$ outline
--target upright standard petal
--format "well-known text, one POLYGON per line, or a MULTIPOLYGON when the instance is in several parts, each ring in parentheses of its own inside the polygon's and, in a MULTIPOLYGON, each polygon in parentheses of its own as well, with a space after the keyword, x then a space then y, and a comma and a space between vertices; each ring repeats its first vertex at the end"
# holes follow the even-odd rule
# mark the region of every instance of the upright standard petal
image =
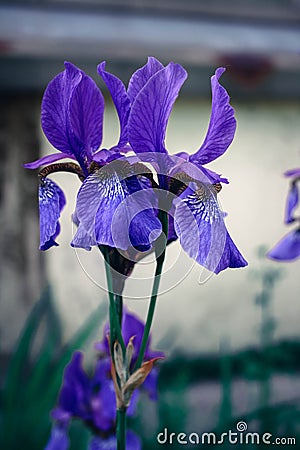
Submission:
POLYGON ((55 245, 59 245, 54 241, 58 235, 60 230, 59 219, 62 210, 66 202, 64 194, 57 184, 47 178, 40 181, 39 192, 39 204, 40 226, 40 250, 46 250, 55 245))
POLYGON ((126 250, 131 246, 145 246, 150 245, 157 238, 161 231, 161 224, 154 212, 156 198, 151 188, 144 189, 128 163, 116 160, 90 174, 80 188, 77 199, 76 212, 78 219, 88 235, 99 244, 111 246, 126 250))
POLYGON ((141 68, 134 72, 129 81, 128 88, 128 95, 132 103, 133 103, 137 95, 153 75, 160 70, 164 68, 164 67, 156 58, 152 57, 148 57, 147 63, 141 68))
POLYGON ((292 182, 290 188, 287 199, 286 204, 285 214, 285 218, 284 220, 286 224, 292 223, 295 219, 293 216, 294 211, 298 205, 299 203, 299 196, 298 187, 296 182, 292 182))
POLYGON ((117 147, 121 147, 127 144, 128 140, 127 126, 130 108, 130 101, 125 87, 123 83, 119 78, 105 70, 106 62, 104 61, 98 65, 97 69, 99 74, 102 78, 110 92, 111 96, 116 108, 118 114, 120 125, 120 135, 117 147))
POLYGON ((281 239, 275 246, 267 255, 269 258, 278 261, 292 261, 298 259, 300 256, 300 229, 297 229, 290 232, 281 239))
POLYGON ((129 118, 128 131, 129 141, 133 149, 136 153, 140 153, 155 152, 166 153, 165 145, 164 143, 167 124, 172 107, 179 93, 180 88, 187 77, 187 73, 179 64, 169 63, 167 67, 162 69, 154 74, 138 94, 132 106, 129 118))
POLYGON ((204 185, 200 186, 198 184, 197 189, 188 188, 175 202, 175 230, 185 251, 200 264, 216 274, 227 268, 232 268, 245 267, 247 263, 238 250, 229 235, 224 222, 224 215, 218 205, 213 186, 204 185))
POLYGON ((223 154, 227 149, 233 140, 236 128, 236 121, 234 115, 234 110, 229 103, 230 99, 228 94, 224 87, 219 83, 219 79, 224 72, 226 68, 218 68, 211 79, 212 97, 212 105, 210 121, 207 133, 204 142, 198 151, 190 157, 190 161, 196 164, 206 164, 214 160, 223 154))
POLYGON ((102 142, 103 126, 104 100, 101 91, 93 80, 82 71, 82 78, 72 93, 70 98, 69 113, 71 130, 70 131, 70 139, 72 143, 73 151, 78 161, 86 159, 90 162, 94 153, 98 150, 102 142))
POLYGON ((65 63, 65 70, 59 74, 48 84, 43 97, 41 111, 41 122, 43 130, 50 143, 57 149, 69 155, 74 155, 74 150, 70 138, 69 105, 71 97, 76 87, 80 82, 82 78, 82 71, 70 63, 65 63))

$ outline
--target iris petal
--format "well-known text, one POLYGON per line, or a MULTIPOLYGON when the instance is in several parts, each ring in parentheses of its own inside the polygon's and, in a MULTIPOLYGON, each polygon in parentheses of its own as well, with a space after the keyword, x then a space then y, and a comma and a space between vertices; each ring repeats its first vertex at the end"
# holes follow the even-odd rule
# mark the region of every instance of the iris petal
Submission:
POLYGON ((40 250, 46 250, 55 245, 59 245, 54 241, 60 232, 60 227, 58 221, 62 210, 66 203, 64 194, 57 184, 48 178, 41 181, 39 188, 39 204, 40 226, 40 250))
POLYGON ((28 163, 24 164, 24 167, 28 169, 36 169, 44 165, 47 165, 55 162, 62 159, 68 158, 75 159, 73 156, 66 153, 57 153, 55 154, 47 155, 38 159, 38 160, 28 163))
POLYGON ((50 438, 45 448, 45 450, 66 450, 68 449, 70 444, 66 428, 64 427, 59 425, 55 425, 52 429, 50 438))
POLYGON ((71 362, 66 367, 64 373, 63 385, 59 395, 59 408, 63 411, 70 414, 70 415, 80 417, 84 419, 88 419, 88 415, 89 413, 86 407, 89 398, 90 390, 90 384, 89 379, 82 367, 83 354, 78 351, 73 354, 71 362))
MULTIPOLYGON (((123 311, 122 334, 126 346, 127 346, 131 337, 135 336, 134 343, 133 364, 136 362, 138 350, 140 347, 143 335, 144 329, 144 324, 140 318, 134 314, 129 312, 125 307, 123 311)), ((99 351, 105 354, 109 355, 109 348, 107 339, 107 335, 109 332, 109 326, 108 321, 105 325, 103 332, 103 340, 95 344, 95 348, 99 351)), ((153 358, 160 357, 164 357, 164 353, 160 351, 155 351, 150 348, 151 342, 151 334, 147 343, 145 354, 145 360, 149 360, 153 358)))
POLYGON ((275 246, 267 255, 270 258, 279 261, 291 261, 296 259, 300 257, 300 230, 297 229, 290 232, 281 239, 275 246))
POLYGON ((169 63, 167 67, 160 70, 153 75, 137 95, 131 109, 128 126, 129 141, 133 149, 137 153, 156 152, 167 153, 164 144, 167 123, 174 103, 178 95, 180 89, 187 76, 186 72, 179 64, 169 63))
POLYGON ((137 177, 132 175, 130 166, 119 161, 114 161, 88 176, 80 188, 77 199, 76 213, 81 224, 89 236, 99 244, 115 247, 126 250, 131 246, 148 246, 157 238, 161 231, 161 224, 154 212, 156 197, 151 189, 144 189, 137 177))
POLYGON ((294 211, 298 205, 299 201, 299 196, 298 187, 296 183, 292 183, 289 191, 286 204, 285 215, 285 224, 292 223, 295 219, 293 216, 294 211))
POLYGON ((70 126, 68 113, 69 109, 69 102, 75 88, 80 82, 82 78, 82 72, 76 67, 69 63, 65 63, 66 69, 55 77, 48 85, 45 91, 42 102, 41 121, 43 130, 50 143, 57 149, 70 155, 74 155, 74 150, 70 141, 70 126))
POLYGON ((120 135, 118 145, 118 147, 122 147, 128 142, 127 129, 127 125, 130 108, 130 101, 123 83, 119 78, 114 75, 109 73, 105 69, 106 62, 103 62, 98 65, 98 72, 106 84, 106 85, 109 90, 117 111, 120 123, 120 135))
MULTIPOLYGON (((88 450, 116 450, 117 446, 117 440, 115 436, 111 436, 106 438, 94 437, 91 440, 89 444, 88 450)), ((140 438, 134 433, 130 430, 128 430, 126 436, 126 450, 142 450, 142 444, 140 438)))
POLYGON ((43 96, 41 120, 43 130, 50 143, 56 148, 61 151, 76 158, 82 167, 86 164, 86 160, 91 161, 92 155, 99 147, 102 141, 102 128, 104 105, 103 97, 95 82, 82 71, 71 63, 66 62, 64 71, 55 77, 49 84, 43 96))
POLYGON ((211 186, 203 185, 196 192, 189 187, 175 202, 175 230, 185 251, 201 265, 205 267, 212 272, 217 273, 229 267, 234 268, 246 266, 247 263, 240 253, 231 239, 225 226, 224 219, 224 215, 221 211, 216 200, 216 196, 211 186))
POLYGON ((236 128, 236 121, 234 117, 234 110, 229 103, 230 99, 228 94, 224 87, 219 83, 219 79, 224 72, 226 68, 218 68, 211 79, 212 97, 212 105, 210 121, 207 133, 204 142, 198 151, 190 157, 190 161, 196 164, 206 164, 214 160, 223 154, 227 149, 233 140, 236 128))
POLYGON ((90 161, 92 160, 92 155, 97 151, 100 146, 102 141, 103 123, 104 101, 102 94, 95 82, 81 70, 82 77, 80 82, 73 91, 70 97, 69 112, 71 131, 73 131, 69 133, 72 144, 73 152, 78 160, 86 158, 90 161))
POLYGON ((300 176, 300 168, 295 168, 297 169, 292 169, 285 172, 284 175, 287 177, 296 177, 300 176))
POLYGON ((145 85, 148 81, 155 73, 164 68, 164 67, 156 58, 152 57, 148 57, 147 63, 141 68, 134 72, 130 79, 128 86, 128 95, 132 103, 135 99, 137 95, 145 85))

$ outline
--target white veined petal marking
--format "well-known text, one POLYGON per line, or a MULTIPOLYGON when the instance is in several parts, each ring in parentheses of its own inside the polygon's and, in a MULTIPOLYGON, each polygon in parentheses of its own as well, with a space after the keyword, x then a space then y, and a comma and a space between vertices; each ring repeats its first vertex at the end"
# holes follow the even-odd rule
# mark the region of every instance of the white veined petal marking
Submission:
POLYGON ((219 185, 206 187, 208 186, 201 185, 198 189, 191 194, 187 195, 183 200, 191 210, 195 217, 200 216, 201 219, 210 224, 221 221, 223 216, 220 210, 216 197, 216 192, 220 191, 219 185))

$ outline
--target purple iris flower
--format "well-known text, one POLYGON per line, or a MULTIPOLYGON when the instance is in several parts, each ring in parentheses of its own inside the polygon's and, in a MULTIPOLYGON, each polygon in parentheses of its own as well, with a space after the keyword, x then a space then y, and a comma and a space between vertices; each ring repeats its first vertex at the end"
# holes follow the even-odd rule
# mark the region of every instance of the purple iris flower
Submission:
MULTIPOLYGON (((68 427, 71 419, 80 419, 92 432, 94 436, 90 443, 89 450, 104 449, 116 449, 115 428, 116 396, 111 373, 110 355, 107 337, 110 325, 106 324, 104 328, 103 340, 94 346, 101 353, 92 375, 88 375, 83 367, 83 354, 78 351, 74 353, 72 359, 65 369, 62 386, 59 395, 57 407, 53 410, 51 415, 55 422, 46 450, 65 450, 69 449, 68 427)), ((138 317, 124 309, 122 331, 126 347, 134 336, 133 344, 134 348, 131 363, 130 370, 133 370, 137 359, 137 350, 140 346, 144 329, 144 324, 138 317)), ((152 400, 157 400, 157 388, 158 368, 153 368, 148 375, 142 386, 152 400)), ((128 430, 127 435, 127 449, 132 450, 138 450, 142 447, 140 440, 132 431, 128 430)), ((127 412, 128 416, 133 416, 136 412, 139 395, 139 388, 133 392, 127 412)), ((145 354, 146 360, 164 356, 162 352, 154 351, 150 348, 151 338, 149 338, 145 354)))
POLYGON ((298 224, 297 228, 291 231, 287 234, 268 252, 267 256, 273 260, 282 261, 292 261, 298 259, 300 256, 300 217, 295 215, 295 211, 299 204, 299 191, 300 169, 293 169, 285 172, 285 176, 291 179, 290 186, 286 202, 285 215, 284 220, 285 224, 290 224, 296 222, 298 224))
MULTIPOLYGON (((68 428, 69 422, 73 419, 80 419, 93 433, 94 437, 90 443, 89 449, 103 448, 116 448, 115 427, 115 419, 116 403, 114 387, 110 372, 110 363, 109 358, 98 359, 93 376, 89 376, 82 367, 83 354, 80 352, 75 352, 70 363, 66 367, 64 373, 63 384, 59 396, 58 405, 52 412, 52 417, 56 422, 53 428, 46 450, 67 450, 69 447, 68 428)), ((133 450, 141 448, 141 444, 139 439, 133 432, 128 431, 127 439, 128 449, 133 450)), ((137 400, 137 396, 133 396, 132 401, 128 409, 129 417, 135 413, 137 400)))
POLYGON ((130 145, 141 161, 150 162, 158 173, 158 190, 173 193, 173 197, 165 196, 168 200, 160 201, 160 206, 171 214, 172 241, 178 237, 184 250, 201 265, 216 273, 229 267, 234 268, 246 266, 247 263, 233 242, 225 226, 224 215, 220 209, 216 198, 222 183, 228 183, 228 180, 203 166, 222 155, 227 149, 233 139, 236 127, 234 111, 229 102, 229 97, 225 89, 219 84, 219 79, 225 69, 220 67, 211 79, 212 91, 212 110, 207 134, 202 145, 197 152, 192 155, 182 152, 174 156, 169 154, 165 147, 166 128, 171 111, 180 89, 188 74, 179 64, 169 63, 166 67, 152 57, 140 71, 140 82, 128 91, 132 104, 128 122, 128 135, 130 145))
MULTIPOLYGON (((134 338, 133 342, 134 348, 130 367, 130 371, 133 371, 138 355, 138 350, 141 345, 144 329, 144 324, 138 317, 130 312, 125 308, 123 309, 122 330, 122 334, 126 348, 132 336, 134 338)), ((155 366, 149 374, 141 387, 148 393, 149 397, 153 400, 157 400, 157 388, 158 370, 155 366)), ((109 333, 109 323, 107 322, 104 327, 103 335, 103 339, 99 342, 95 344, 95 348, 103 355, 108 356, 110 353, 107 337, 109 333)), ((150 334, 147 344, 144 357, 145 361, 160 357, 164 357, 164 353, 159 351, 155 351, 151 349, 151 336, 150 334)))
POLYGON ((47 178, 52 173, 60 171, 74 172, 83 182, 78 194, 75 221, 79 229, 71 245, 88 249, 93 245, 101 245, 115 246, 110 225, 117 209, 116 222, 126 226, 129 208, 134 218, 129 234, 123 242, 118 241, 119 247, 125 249, 128 239, 137 247, 150 246, 149 235, 154 241, 161 231, 161 225, 153 210, 153 202, 151 196, 149 180, 136 175, 134 167, 123 159, 128 150, 127 124, 130 107, 130 101, 124 85, 119 79, 105 70, 105 61, 99 65, 98 70, 110 92, 118 114, 120 123, 120 135, 116 146, 110 149, 99 149, 102 139, 104 100, 101 92, 94 81, 81 70, 67 61, 64 71, 57 75, 49 84, 44 94, 42 103, 41 122, 43 130, 50 143, 60 152, 41 158, 34 162, 26 164, 25 168, 34 169, 45 166, 40 172, 39 202, 40 208, 40 249, 45 250, 54 245, 60 229, 59 218, 65 202, 64 194, 57 184, 47 178), (145 210, 135 214, 135 203, 130 201, 130 196, 144 189, 144 194, 139 197, 146 206, 145 210), (108 165, 109 161, 120 159, 116 166, 108 165), (74 161, 61 163, 56 162, 68 158, 74 161), (128 198, 126 208, 118 207, 128 198), (117 173, 122 171, 122 177, 117 173))

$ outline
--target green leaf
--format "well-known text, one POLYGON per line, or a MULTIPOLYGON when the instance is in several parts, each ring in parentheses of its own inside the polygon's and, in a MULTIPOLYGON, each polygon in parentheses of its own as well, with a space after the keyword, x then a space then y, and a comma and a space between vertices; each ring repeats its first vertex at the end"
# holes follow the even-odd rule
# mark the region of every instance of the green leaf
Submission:
POLYGON ((49 306, 51 295, 49 285, 44 291, 40 300, 35 305, 29 315, 21 334, 15 350, 12 354, 5 379, 2 401, 3 399, 3 432, 2 434, 6 447, 9 448, 9 442, 14 439, 17 427, 17 412, 20 407, 22 392, 24 388, 24 384, 25 370, 29 365, 32 345, 42 319, 49 306))

